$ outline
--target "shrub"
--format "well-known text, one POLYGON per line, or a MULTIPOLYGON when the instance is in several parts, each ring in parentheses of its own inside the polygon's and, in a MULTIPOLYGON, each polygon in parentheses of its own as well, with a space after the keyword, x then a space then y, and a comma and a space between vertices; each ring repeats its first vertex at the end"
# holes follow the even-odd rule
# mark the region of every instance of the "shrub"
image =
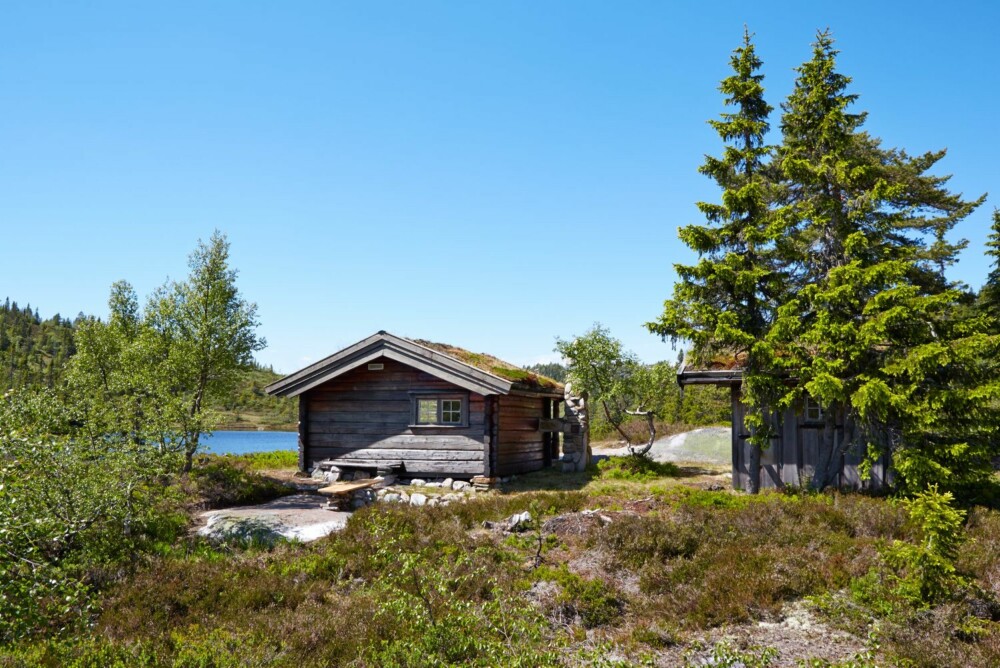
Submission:
POLYGON ((628 455, 630 456, 614 456, 598 461, 597 466, 601 478, 620 480, 628 480, 638 482, 646 482, 664 477, 676 477, 680 472, 677 466, 671 463, 659 462, 644 456, 628 455))
POLYGON ((209 509, 240 505, 259 504, 295 492, 293 488, 288 487, 254 472, 249 465, 236 459, 224 456, 205 455, 198 458, 195 466, 189 474, 189 481, 192 487, 189 491, 192 497, 197 497, 201 506, 209 509))

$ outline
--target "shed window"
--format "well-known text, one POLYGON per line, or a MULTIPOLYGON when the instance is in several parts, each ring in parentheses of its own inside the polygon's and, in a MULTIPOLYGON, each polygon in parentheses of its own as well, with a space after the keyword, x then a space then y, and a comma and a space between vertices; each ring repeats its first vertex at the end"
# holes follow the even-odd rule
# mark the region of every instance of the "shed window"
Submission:
POLYGON ((816 400, 811 397, 806 397, 805 402, 805 420, 808 422, 821 422, 824 418, 824 411, 821 405, 816 400))
POLYGON ((463 426, 467 424, 467 402, 464 397, 452 396, 419 396, 414 396, 414 416, 416 425, 463 426))

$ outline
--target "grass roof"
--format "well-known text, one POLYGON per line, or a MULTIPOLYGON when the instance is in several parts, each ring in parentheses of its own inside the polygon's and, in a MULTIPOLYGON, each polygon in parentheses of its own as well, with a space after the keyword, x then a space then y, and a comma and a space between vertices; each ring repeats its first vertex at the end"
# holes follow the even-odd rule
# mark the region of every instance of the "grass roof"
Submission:
POLYGON ((470 366, 512 382, 515 389, 534 391, 563 392, 563 384, 552 379, 517 366, 485 353, 476 353, 448 344, 417 339, 412 342, 451 357, 470 366))

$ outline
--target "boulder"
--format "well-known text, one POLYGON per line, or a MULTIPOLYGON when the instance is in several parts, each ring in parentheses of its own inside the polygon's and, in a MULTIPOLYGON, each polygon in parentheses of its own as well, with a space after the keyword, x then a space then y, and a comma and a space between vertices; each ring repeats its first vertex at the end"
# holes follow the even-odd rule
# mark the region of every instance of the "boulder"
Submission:
POLYGON ((415 506, 423 506, 427 504, 428 497, 423 494, 417 493, 411 495, 409 501, 410 505, 415 506))

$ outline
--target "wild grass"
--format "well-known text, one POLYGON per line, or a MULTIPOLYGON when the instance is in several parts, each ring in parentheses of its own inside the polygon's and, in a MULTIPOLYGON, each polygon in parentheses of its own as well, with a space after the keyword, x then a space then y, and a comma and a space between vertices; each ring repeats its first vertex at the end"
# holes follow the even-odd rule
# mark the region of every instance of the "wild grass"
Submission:
POLYGON ((749 665, 767 665, 773 651, 713 645, 719 628, 780 619, 787 604, 813 599, 815 614, 864 640, 871 636, 872 661, 844 657, 842 664, 818 660, 807 665, 987 666, 1000 664, 1000 640, 997 636, 1000 583, 1000 513, 979 509, 970 513, 955 565, 970 588, 924 610, 904 610, 888 615, 851 594, 880 565, 881 549, 896 540, 918 544, 919 532, 901 503, 858 495, 791 493, 753 496, 687 487, 674 478, 604 481, 596 470, 579 475, 579 489, 480 493, 466 503, 423 508, 381 503, 355 513, 344 531, 311 544, 281 544, 270 550, 232 550, 189 538, 185 548, 147 559, 131 576, 106 585, 97 600, 89 632, 0 649, 0 666, 68 665, 317 666, 598 665, 612 654, 624 666, 649 661, 678 666, 694 648, 749 665), (534 517, 527 530, 509 535, 482 527, 526 510, 534 517), (627 494, 608 493, 616 485, 627 494))

